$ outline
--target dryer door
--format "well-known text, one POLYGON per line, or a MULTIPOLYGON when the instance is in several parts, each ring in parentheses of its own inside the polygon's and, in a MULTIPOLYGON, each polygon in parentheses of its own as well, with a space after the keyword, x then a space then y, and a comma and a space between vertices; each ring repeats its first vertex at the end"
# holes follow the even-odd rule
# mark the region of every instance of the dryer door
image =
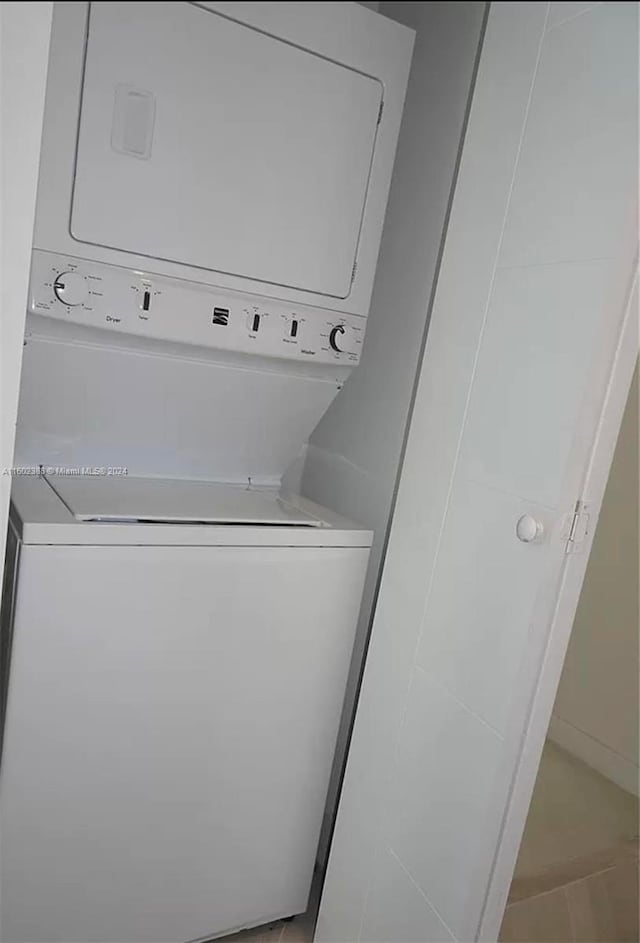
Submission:
POLYGON ((70 230, 75 240, 337 298, 349 296, 382 100, 382 85, 378 80, 194 3, 100 3, 91 5, 70 230))

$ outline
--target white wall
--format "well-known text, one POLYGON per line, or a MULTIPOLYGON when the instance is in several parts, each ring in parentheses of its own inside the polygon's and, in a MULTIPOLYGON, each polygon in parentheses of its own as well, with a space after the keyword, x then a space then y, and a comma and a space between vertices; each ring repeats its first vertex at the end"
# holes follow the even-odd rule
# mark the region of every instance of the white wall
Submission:
POLYGON ((3 472, 13 464, 14 442, 33 227, 52 9, 52 2, 23 3, 6 1, 0 5, 0 163, 1 169, 0 192, 0 493, 0 559, 4 554, 11 478, 3 472))
MULTIPOLYGON (((411 398, 426 325, 427 313, 453 178, 485 6, 478 2, 456 3, 382 3, 379 11, 418 31, 382 242, 362 361, 311 437, 302 482, 303 493, 376 531, 358 627, 335 768, 330 791, 329 811, 333 804, 359 676, 411 398)), ((321 857, 326 849, 326 828, 321 843, 321 857)))
POLYGON ((639 670, 639 624, 638 487, 639 483, 638 450, 639 445, 638 374, 636 370, 619 436, 560 683, 550 730, 550 737, 622 787, 637 794, 639 777, 639 670))

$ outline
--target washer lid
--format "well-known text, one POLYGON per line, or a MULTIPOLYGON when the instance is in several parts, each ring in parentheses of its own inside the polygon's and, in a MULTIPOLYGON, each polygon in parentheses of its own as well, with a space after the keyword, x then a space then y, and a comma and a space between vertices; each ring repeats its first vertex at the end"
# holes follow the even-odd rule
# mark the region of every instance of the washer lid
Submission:
POLYGON ((168 523, 203 523, 212 524, 323 527, 324 521, 283 500, 275 489, 229 485, 200 481, 127 477, 49 477, 46 481, 78 521, 168 523))

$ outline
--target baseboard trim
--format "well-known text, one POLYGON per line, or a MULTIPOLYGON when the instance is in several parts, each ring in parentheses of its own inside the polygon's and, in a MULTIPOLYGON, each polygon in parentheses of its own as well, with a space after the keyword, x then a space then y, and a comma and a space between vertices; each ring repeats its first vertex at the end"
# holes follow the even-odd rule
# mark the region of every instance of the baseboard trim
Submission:
POLYGON ((548 733, 548 738, 622 788, 636 796, 640 796, 639 768, 629 760, 558 716, 553 714, 548 733))

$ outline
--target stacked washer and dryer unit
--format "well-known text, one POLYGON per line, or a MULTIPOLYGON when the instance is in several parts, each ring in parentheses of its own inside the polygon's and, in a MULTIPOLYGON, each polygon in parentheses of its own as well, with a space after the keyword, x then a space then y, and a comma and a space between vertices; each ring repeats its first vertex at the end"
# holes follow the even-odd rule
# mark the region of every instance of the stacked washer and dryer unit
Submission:
POLYGON ((3 742, 0 774, 2 938, 7 943, 133 943, 205 939, 305 911, 371 537, 368 531, 292 493, 284 483, 310 433, 360 358, 412 46, 411 32, 352 3, 105 3, 55 3, 17 442, 17 464, 43 466, 44 474, 14 481, 2 622, 3 742))

